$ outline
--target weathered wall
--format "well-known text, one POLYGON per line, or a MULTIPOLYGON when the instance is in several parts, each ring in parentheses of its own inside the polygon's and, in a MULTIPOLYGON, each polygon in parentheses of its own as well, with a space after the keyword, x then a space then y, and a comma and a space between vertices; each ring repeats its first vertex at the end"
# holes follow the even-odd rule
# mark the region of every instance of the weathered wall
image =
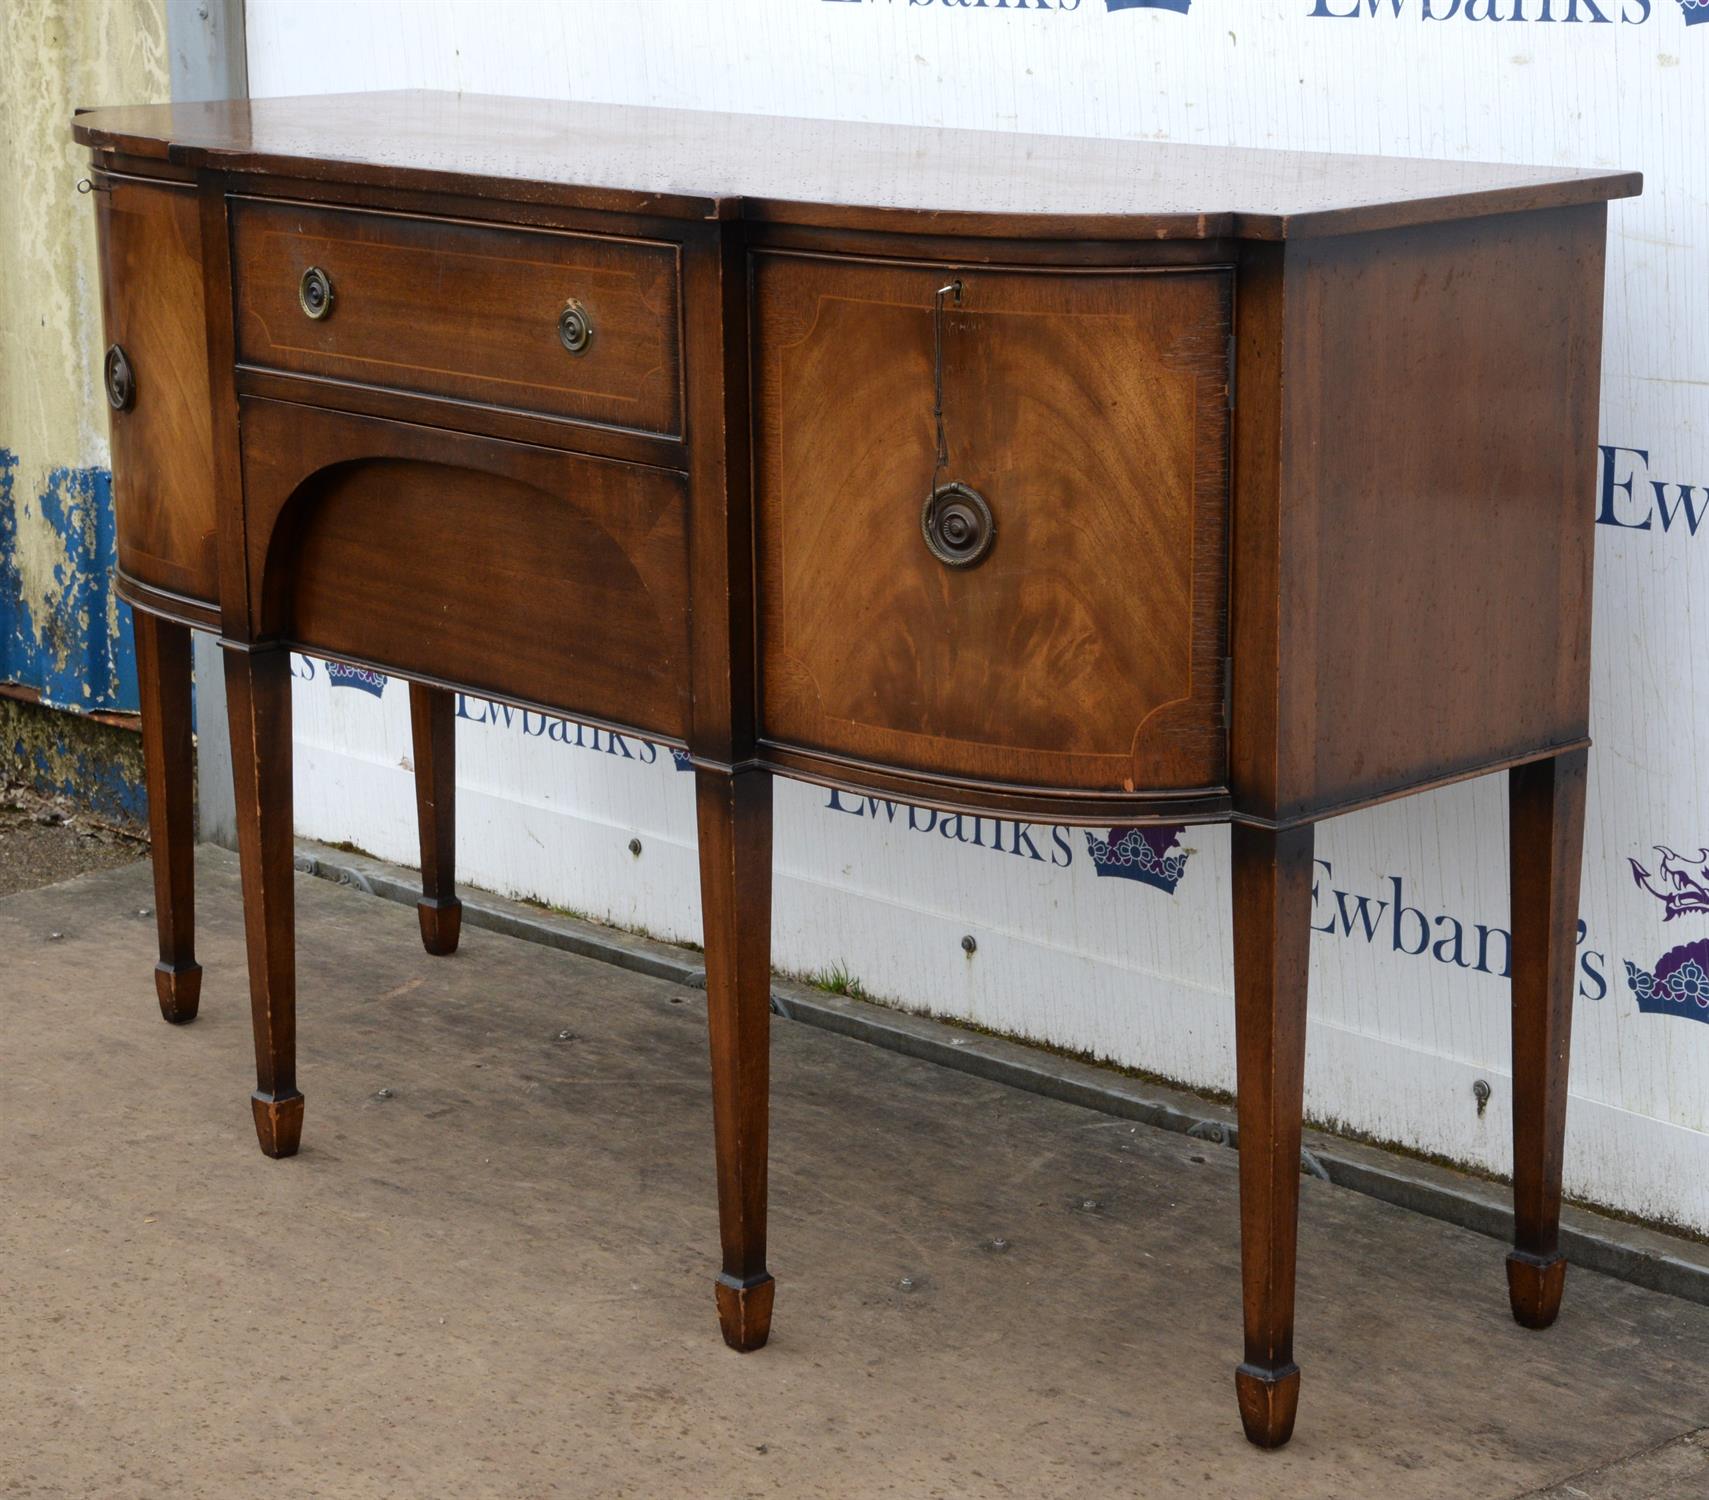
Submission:
POLYGON ((75 187, 87 170, 86 154, 70 140, 70 116, 77 105, 166 99, 169 90, 164 0, 7 0, 0 7, 0 506, 0 681, 39 691, 44 701, 73 709, 135 708, 136 690, 128 614, 110 590, 114 545, 105 407, 97 393, 102 346, 100 296, 91 204, 75 187))

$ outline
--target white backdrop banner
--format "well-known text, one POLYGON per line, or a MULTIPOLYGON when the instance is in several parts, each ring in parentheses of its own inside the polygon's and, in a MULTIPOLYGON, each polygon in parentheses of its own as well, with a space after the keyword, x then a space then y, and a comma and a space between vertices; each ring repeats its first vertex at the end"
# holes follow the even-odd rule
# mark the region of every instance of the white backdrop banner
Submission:
MULTIPOLYGON (((1696 757, 1709 706, 1692 614, 1709 606, 1709 473, 1709 0, 560 0, 556 3, 248 0, 249 75, 255 95, 424 87, 956 127, 1644 170, 1646 196, 1611 207, 1601 458, 1582 499, 1598 533, 1593 734, 1566 1173, 1569 1194, 1709 1233, 1709 782, 1696 757)), ((979 819, 782 783, 777 814, 776 963, 797 972, 844 967, 874 996, 1214 1088, 1234 1085, 1227 831, 1071 829, 979 819)), ((1505 781, 1488 778, 1322 825, 1318 838, 1306 1107, 1317 1121, 1504 1173, 1509 1167, 1505 781), (1472 1086, 1482 1077, 1494 1091, 1481 1113, 1472 1086)), ((668 749, 465 697, 458 702, 460 876, 672 939, 699 937, 692 784, 668 749)), ((417 858, 404 685, 297 660, 298 829, 408 863, 417 858)), ((1396 421, 1430 421, 1432 391, 1420 388, 1396 421)), ((1408 671, 1395 663, 1395 708, 1405 711, 1408 671)))

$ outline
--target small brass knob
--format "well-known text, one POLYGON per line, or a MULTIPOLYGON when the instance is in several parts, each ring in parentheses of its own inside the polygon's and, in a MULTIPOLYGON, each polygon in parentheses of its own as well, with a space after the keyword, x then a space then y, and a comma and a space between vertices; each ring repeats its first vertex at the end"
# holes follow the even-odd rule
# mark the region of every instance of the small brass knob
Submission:
POLYGON ((104 383, 106 395, 110 405, 115 411, 127 410, 135 401, 135 380, 133 371, 127 355, 120 345, 115 343, 107 350, 104 363, 104 383))
POLYGON ((332 309, 334 295, 330 279, 322 269, 316 266, 311 266, 303 272, 299 282, 299 303, 304 314, 309 318, 317 321, 325 319, 332 309))
POLYGON ((994 542, 996 526, 990 506, 977 491, 962 483, 950 483, 938 487, 926 501, 921 518, 922 534, 932 555, 947 566, 959 568, 973 567, 987 556, 994 542))
POLYGON ((573 298, 566 302, 558 318, 558 336, 564 347, 572 354, 582 354, 587 350, 593 335, 593 327, 590 316, 584 304, 573 298))

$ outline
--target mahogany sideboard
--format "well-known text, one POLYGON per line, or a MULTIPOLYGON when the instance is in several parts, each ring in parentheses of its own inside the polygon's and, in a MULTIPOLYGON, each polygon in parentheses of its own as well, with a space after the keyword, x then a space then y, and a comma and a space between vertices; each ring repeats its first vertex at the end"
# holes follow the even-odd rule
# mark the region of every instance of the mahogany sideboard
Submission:
POLYGON ((252 1118, 267 1155, 295 1153, 304 1117, 296 1070, 289 652, 308 651, 409 679, 424 873, 421 935, 435 953, 455 948, 453 689, 560 713, 686 749, 696 774, 722 1268, 715 1294, 725 1340, 740 1351, 765 1343, 772 1311, 766 1207, 772 775, 783 774, 961 811, 1080 825, 1231 822, 1244 1340, 1235 1386, 1247 1436, 1279 1446, 1295 1424, 1294 1284, 1314 822, 1453 780, 1504 770, 1510 789, 1515 1239, 1506 1267, 1514 1317, 1539 1329, 1556 1317, 1566 1270, 1557 1243, 1588 727, 1592 525, 1607 201, 1639 192, 1638 175, 1060 139, 421 93, 94 110, 76 118, 98 204, 121 593, 135 613, 166 1019, 194 1018, 189 627, 218 632, 226 664, 257 1070, 252 1118))

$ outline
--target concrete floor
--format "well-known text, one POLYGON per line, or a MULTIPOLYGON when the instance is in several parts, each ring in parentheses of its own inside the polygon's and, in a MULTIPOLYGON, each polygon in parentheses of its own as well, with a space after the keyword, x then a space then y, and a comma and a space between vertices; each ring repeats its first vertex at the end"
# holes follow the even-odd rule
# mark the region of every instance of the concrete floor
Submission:
POLYGON ((0 783, 0 897, 64 880, 89 871, 131 864, 147 851, 147 841, 140 834, 108 825, 62 797, 46 797, 20 786, 0 783))
POLYGON ((235 860, 201 850, 202 1019, 168 1028, 154 1007, 151 884, 141 863, 0 900, 0 1363, 0 1497, 183 1497, 797 1497, 1514 1497, 1677 1500, 1709 1493, 1709 1310, 1575 1270, 1557 1329, 1527 1335, 1509 1319, 1497 1244, 1308 1179, 1304 1186, 1298 1355, 1305 1372, 1298 1436, 1285 1452, 1262 1455, 1241 1439, 1230 1376, 1240 1350, 1235 1156, 789 1023, 775 1027, 772 1264, 780 1285, 771 1347, 744 1358, 722 1348, 711 1304, 716 1240, 702 994, 476 929, 451 961, 422 954, 411 910, 303 876, 298 883, 304 1150, 290 1163, 262 1159, 249 1124, 250 1048, 235 860))

